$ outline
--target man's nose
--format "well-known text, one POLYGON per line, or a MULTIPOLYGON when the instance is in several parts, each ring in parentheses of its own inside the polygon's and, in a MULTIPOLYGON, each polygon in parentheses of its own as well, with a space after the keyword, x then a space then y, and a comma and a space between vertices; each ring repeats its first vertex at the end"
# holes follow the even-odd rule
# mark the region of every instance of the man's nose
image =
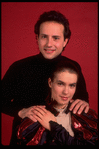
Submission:
POLYGON ((53 43, 52 39, 51 38, 50 36, 48 39, 47 37, 47 41, 46 45, 49 47, 51 47, 53 43))

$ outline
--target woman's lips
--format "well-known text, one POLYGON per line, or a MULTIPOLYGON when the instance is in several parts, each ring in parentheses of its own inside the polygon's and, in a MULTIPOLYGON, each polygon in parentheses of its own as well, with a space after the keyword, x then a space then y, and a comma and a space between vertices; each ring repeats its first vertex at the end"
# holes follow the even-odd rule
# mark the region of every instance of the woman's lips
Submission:
POLYGON ((66 101, 67 99, 68 101, 68 97, 61 96, 62 100, 66 101))

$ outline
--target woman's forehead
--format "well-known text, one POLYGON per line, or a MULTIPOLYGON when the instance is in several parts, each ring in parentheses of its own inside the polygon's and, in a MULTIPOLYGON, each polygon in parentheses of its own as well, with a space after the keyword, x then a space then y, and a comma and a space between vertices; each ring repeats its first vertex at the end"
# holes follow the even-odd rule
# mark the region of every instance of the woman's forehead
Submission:
POLYGON ((63 82, 68 82, 66 81, 71 82, 72 82, 76 81, 77 83, 77 74, 75 73, 70 73, 69 71, 65 71, 63 72, 59 72, 55 73, 54 79, 57 80, 59 80, 63 82))

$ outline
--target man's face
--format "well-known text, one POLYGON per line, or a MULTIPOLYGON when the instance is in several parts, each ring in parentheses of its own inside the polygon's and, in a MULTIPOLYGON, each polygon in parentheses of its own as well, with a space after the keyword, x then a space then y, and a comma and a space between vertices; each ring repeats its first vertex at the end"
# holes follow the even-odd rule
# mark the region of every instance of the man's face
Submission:
POLYGON ((63 25, 56 22, 45 22, 41 24, 40 27, 39 37, 37 37, 39 49, 42 54, 44 57, 44 58, 48 59, 52 59, 56 57, 62 52, 63 48, 64 47, 65 47, 68 41, 68 40, 67 38, 64 42, 64 27, 63 25))

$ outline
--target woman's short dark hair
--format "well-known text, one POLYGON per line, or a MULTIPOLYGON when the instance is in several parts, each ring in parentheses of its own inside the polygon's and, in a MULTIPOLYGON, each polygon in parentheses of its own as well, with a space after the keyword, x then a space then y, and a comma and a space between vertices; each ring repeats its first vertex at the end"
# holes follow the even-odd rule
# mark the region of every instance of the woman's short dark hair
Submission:
POLYGON ((59 23, 63 25, 64 27, 64 41, 67 37, 69 41, 71 34, 71 32, 69 26, 69 22, 67 18, 62 14, 58 11, 48 11, 50 12, 45 12, 41 15, 40 16, 36 24, 35 25, 34 29, 35 35, 36 33, 39 37, 39 32, 40 26, 43 22, 52 21, 58 22, 59 23))

